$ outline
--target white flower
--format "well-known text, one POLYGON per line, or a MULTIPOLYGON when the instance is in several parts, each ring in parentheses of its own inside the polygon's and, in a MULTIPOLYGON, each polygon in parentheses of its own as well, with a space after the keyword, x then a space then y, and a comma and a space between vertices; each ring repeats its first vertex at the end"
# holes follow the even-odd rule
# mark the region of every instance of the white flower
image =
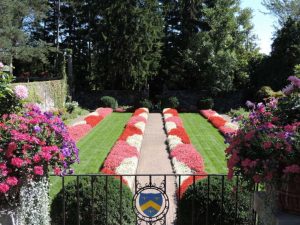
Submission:
POLYGON ((139 116, 144 117, 147 121, 148 117, 148 113, 144 112, 145 113, 140 113, 139 116))
POLYGON ((179 144, 183 144, 183 143, 180 137, 173 135, 169 135, 167 138, 170 150, 171 151, 179 144))
POLYGON ((143 134, 145 130, 145 126, 146 126, 144 122, 140 121, 142 122, 135 123, 134 126, 141 130, 142 132, 143 134))
POLYGON ((223 126, 231 128, 235 130, 238 130, 239 126, 236 124, 229 122, 228 122, 223 126))
POLYGON ((172 122, 166 122, 165 126, 168 133, 169 132, 173 129, 178 127, 177 126, 176 123, 172 122))
MULTIPOLYGON (((121 174, 119 175, 127 174, 131 175, 136 173, 137 168, 138 164, 138 158, 136 157, 130 157, 132 158, 127 158, 123 160, 119 166, 115 169, 116 174, 121 174)), ((134 180, 134 176, 124 176, 123 179, 127 181, 130 188, 132 188, 134 180)))
POLYGON ((17 98, 22 99, 22 100, 28 98, 28 90, 26 86, 22 85, 16 85, 14 89, 14 92, 17 98))
POLYGON ((149 113, 149 109, 147 108, 142 108, 140 109, 147 111, 145 112, 149 113))
POLYGON ((129 136, 126 140, 127 143, 131 146, 136 147, 138 151, 140 151, 142 143, 143 137, 142 135, 134 134, 136 135, 129 136))
POLYGON ((73 124, 72 126, 81 125, 87 124, 87 123, 84 119, 83 121, 79 121, 73 124))
POLYGON ((168 110, 172 108, 165 108, 164 110, 163 108, 163 113, 164 113, 168 110))
POLYGON ((89 113, 88 116, 99 116, 99 114, 96 110, 95 112, 89 113))
POLYGON ((167 119, 171 117, 173 117, 173 115, 171 114, 166 113, 168 114, 164 114, 164 118, 167 119))
MULTIPOLYGON (((183 163, 179 161, 174 157, 173 159, 172 157, 172 161, 175 172, 175 174, 186 174, 190 175, 194 173, 193 172, 188 166, 183 163)), ((181 176, 181 181, 180 185, 186 180, 189 176, 181 176)), ((177 183, 179 183, 179 179, 178 177, 177 183)))

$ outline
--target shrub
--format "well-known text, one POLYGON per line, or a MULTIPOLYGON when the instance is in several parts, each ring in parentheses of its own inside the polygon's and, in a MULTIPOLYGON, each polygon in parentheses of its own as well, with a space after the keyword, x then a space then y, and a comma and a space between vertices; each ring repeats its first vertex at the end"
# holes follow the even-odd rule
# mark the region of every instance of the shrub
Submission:
POLYGON ((269 98, 274 97, 283 97, 283 95, 282 91, 275 92, 271 87, 267 86, 262 86, 256 94, 257 97, 259 101, 269 98))
MULTIPOLYGON (((233 190, 234 184, 224 179, 224 198, 223 205, 221 204, 222 200, 222 177, 210 177, 210 181, 209 200, 206 193, 208 193, 207 186, 207 179, 204 179, 196 183, 194 192, 192 184, 183 195, 182 199, 179 203, 179 215, 180 221, 177 221, 181 224, 192 224, 192 203, 194 199, 194 207, 195 211, 194 224, 202 224, 208 217, 208 224, 213 225, 220 224, 220 220, 222 219, 221 225, 230 225, 234 224, 235 210, 235 205, 236 203, 235 198, 236 194, 233 190), (220 217, 222 212, 223 215, 222 218, 220 217)), ((250 193, 240 191, 241 189, 239 187, 238 198, 238 216, 236 224, 248 224, 247 221, 251 219, 251 206, 250 201, 251 197, 250 193)))
POLYGON ((149 110, 153 109, 153 105, 151 101, 148 99, 144 99, 140 101, 139 102, 138 107, 148 108, 149 110))
POLYGON ((248 111, 244 108, 241 107, 237 109, 231 109, 228 113, 229 116, 233 118, 235 118, 241 116, 247 116, 249 115, 249 111, 248 111))
POLYGON ((162 104, 163 108, 173 108, 175 109, 179 107, 180 103, 177 97, 173 96, 171 97, 170 97, 166 99, 163 100, 162 104))
POLYGON ((212 109, 214 106, 214 100, 212 98, 208 98, 206 99, 202 99, 198 100, 198 109, 212 109))
POLYGON ((72 113, 76 108, 77 106, 78 108, 78 102, 74 101, 70 102, 67 102, 65 105, 66 110, 68 113, 72 113))
POLYGON ((110 96, 103 96, 101 99, 101 105, 104 107, 109 107, 115 109, 118 107, 118 103, 116 99, 110 96))
MULTIPOLYGON (((108 177, 108 184, 107 188, 108 194, 108 200, 106 203, 106 186, 105 177, 96 177, 92 178, 84 177, 80 178, 78 187, 80 196, 79 203, 81 224, 92 224, 92 206, 94 210, 94 214, 95 224, 106 224, 106 220, 107 218, 108 224, 119 224, 120 212, 120 181, 112 177, 108 177), (91 205, 92 199, 91 179, 94 179, 94 197, 93 205, 91 205), (108 213, 108 219, 106 216, 106 209, 108 213), (107 202, 107 208, 105 207, 107 202)), ((66 225, 72 225, 77 224, 77 200, 76 181, 74 180, 65 186, 65 193, 66 225)), ((132 192, 123 184, 122 193, 122 221, 124 225, 131 225, 135 224, 135 216, 132 209, 132 192)), ((54 199, 51 206, 52 225, 59 225, 63 219, 63 192, 62 189, 54 199)))

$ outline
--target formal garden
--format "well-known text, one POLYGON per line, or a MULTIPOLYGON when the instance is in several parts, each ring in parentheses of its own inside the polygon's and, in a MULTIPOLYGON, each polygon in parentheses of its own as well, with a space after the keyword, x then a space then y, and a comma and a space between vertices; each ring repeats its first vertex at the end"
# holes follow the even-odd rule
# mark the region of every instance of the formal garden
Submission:
POLYGON ((0 225, 136 225, 140 224, 191 225, 295 225, 300 223, 300 1, 263 0, 258 2, 276 19, 270 55, 260 53, 253 22, 254 12, 249 8, 244 8, 239 0, 190 1, 130 0, 101 1, 85 0, 0 0, 0 213, 0 225))

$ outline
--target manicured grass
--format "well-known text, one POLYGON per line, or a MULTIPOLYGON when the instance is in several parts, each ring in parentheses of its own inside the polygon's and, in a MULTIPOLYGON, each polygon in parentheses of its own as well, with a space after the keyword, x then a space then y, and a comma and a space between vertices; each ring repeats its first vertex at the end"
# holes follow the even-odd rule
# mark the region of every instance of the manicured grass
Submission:
POLYGON ((227 168, 225 158, 225 150, 227 146, 224 142, 224 137, 219 133, 217 129, 212 126, 204 117, 197 113, 183 113, 179 115, 183 121, 186 130, 190 138, 193 145, 197 149, 204 159, 206 172, 211 174, 212 173, 217 174, 221 173, 223 174, 227 173, 227 168))
MULTIPOLYGON (((113 146, 116 141, 121 134, 127 122, 131 116, 131 113, 114 113, 108 116, 102 121, 86 136, 77 143, 77 147, 78 147, 80 151, 79 155, 80 159, 80 163, 73 166, 76 174, 98 173, 100 167, 104 161, 110 150, 113 146)), ((61 178, 51 177, 51 187, 50 194, 52 198, 56 193, 58 193, 61 187, 61 178)), ((69 181, 70 177, 65 180, 69 181)))

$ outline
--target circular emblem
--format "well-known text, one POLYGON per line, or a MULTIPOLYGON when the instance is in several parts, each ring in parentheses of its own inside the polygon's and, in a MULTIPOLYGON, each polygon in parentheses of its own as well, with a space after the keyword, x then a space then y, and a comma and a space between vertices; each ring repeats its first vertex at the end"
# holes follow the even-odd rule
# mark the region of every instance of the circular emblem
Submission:
POLYGON ((169 201, 168 197, 165 192, 161 189, 157 187, 151 187, 144 187, 138 190, 134 196, 133 199, 133 207, 134 211, 139 219, 146 222, 155 222, 163 219, 166 214, 167 214, 169 207, 169 201))

